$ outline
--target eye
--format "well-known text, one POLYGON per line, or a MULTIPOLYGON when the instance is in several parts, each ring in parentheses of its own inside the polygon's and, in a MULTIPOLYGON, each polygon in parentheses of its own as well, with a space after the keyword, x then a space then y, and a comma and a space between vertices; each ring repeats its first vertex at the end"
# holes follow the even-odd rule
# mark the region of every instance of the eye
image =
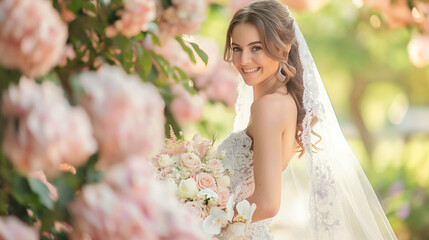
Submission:
POLYGON ((232 50, 233 52, 237 52, 242 50, 238 47, 233 47, 232 50))
POLYGON ((260 50, 263 49, 259 46, 254 46, 253 48, 252 46, 252 51, 256 51, 255 52, 260 50))

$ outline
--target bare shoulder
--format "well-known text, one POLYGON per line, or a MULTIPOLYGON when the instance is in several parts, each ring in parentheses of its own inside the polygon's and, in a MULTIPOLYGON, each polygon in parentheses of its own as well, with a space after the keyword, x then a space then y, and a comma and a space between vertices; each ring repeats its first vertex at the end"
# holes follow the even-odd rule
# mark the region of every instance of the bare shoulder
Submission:
POLYGON ((295 102, 293 98, 290 94, 286 95, 274 94, 270 94, 262 97, 255 101, 252 105, 251 109, 252 121, 255 122, 255 125, 259 125, 259 127, 269 127, 284 128, 285 125, 296 124, 297 114, 297 108, 295 102))

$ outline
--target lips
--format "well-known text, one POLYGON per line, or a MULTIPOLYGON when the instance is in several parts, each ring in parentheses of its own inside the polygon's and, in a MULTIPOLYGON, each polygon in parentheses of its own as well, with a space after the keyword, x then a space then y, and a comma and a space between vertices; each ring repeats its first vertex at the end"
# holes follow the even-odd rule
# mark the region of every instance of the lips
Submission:
POLYGON ((256 72, 260 70, 260 67, 255 67, 257 68, 245 68, 247 69, 242 68, 242 71, 245 73, 252 73, 256 72))

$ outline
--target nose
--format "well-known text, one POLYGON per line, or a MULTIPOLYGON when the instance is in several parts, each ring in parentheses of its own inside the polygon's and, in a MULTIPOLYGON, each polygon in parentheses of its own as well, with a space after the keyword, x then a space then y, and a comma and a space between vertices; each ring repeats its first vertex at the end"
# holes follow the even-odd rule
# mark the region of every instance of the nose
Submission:
POLYGON ((242 52, 240 62, 241 60, 241 65, 245 65, 250 63, 251 61, 251 53, 249 51, 243 50, 242 52))

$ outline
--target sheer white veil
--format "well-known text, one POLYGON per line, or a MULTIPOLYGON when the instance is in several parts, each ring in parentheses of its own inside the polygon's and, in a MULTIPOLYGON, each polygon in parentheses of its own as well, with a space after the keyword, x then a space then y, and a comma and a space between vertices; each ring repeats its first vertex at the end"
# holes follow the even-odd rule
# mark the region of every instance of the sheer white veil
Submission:
MULTIPOLYGON (((302 141, 305 151, 303 158, 293 158, 283 174, 282 207, 274 223, 281 224, 284 229, 281 239, 354 239, 358 240, 367 239, 375 240, 384 239, 397 239, 390 225, 373 189, 360 165, 343 135, 327 93, 305 40, 294 19, 295 32, 299 48, 299 54, 304 72, 303 76, 304 86, 303 104, 306 114, 303 121, 302 141), (312 133, 312 129, 323 138, 317 145, 321 150, 315 151, 311 144, 320 139, 312 133), (319 118, 318 123, 312 128, 310 124, 312 116, 319 118)), ((241 78, 238 89, 239 95, 235 108, 237 114, 234 123, 234 131, 242 130, 247 127, 250 115, 250 107, 253 101, 253 93, 252 88, 247 86, 241 78)), ((290 9, 286 8, 291 17, 290 9)))

